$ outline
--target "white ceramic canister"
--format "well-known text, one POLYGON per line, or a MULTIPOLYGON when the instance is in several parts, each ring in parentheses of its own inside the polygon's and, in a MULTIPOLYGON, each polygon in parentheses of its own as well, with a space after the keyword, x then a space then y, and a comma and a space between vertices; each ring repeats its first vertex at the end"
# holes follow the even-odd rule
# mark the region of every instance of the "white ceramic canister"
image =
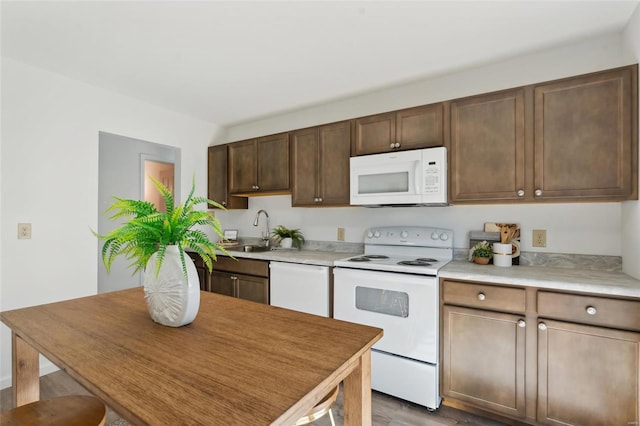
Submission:
POLYGON ((504 267, 512 267, 512 249, 513 247, 511 243, 507 244, 497 243, 493 243, 493 262, 495 266, 504 267))

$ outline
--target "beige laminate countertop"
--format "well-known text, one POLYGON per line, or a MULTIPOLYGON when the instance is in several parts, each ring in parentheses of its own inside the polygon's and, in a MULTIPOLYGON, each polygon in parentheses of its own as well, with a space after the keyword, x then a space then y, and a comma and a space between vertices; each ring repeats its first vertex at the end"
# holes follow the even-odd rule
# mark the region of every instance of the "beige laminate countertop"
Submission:
MULTIPOLYGON (((620 272, 567 268, 515 265, 509 268, 497 267, 493 265, 479 265, 465 261, 452 261, 439 271, 439 276, 445 278, 501 284, 528 286, 558 290, 592 293, 613 296, 640 298, 640 281, 620 272)), ((356 255, 358 253, 335 252, 311 250, 283 249, 270 250, 272 251, 256 252, 228 251, 233 257, 324 266, 332 267, 335 261, 356 255)))
POLYGON ((509 268, 497 267, 493 265, 478 265, 470 262, 460 261, 452 261, 439 271, 439 277, 444 278, 492 283, 528 286, 558 290, 593 293, 605 295, 627 297, 635 297, 640 298, 640 280, 635 279, 624 273, 581 269, 515 265, 509 268))
POLYGON ((356 255, 358 253, 334 252, 311 250, 283 249, 278 249, 262 252, 248 252, 228 250, 229 253, 235 257, 240 258, 256 259, 260 260, 285 262, 314 265, 327 266, 332 267, 334 261, 356 255))

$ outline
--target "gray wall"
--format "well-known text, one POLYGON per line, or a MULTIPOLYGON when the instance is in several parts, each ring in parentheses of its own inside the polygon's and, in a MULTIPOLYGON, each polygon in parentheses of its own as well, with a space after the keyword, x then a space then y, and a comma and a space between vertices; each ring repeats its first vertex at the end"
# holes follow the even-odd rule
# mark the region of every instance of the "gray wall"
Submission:
MULTIPOLYGON (((112 196, 130 199, 141 199, 142 187, 142 159, 150 159, 175 164, 175 199, 180 200, 180 150, 181 149, 108 133, 100 132, 99 137, 99 179, 98 200, 99 204, 98 233, 103 234, 117 227, 119 223, 111 220, 103 213, 113 202, 112 196)), ((99 246, 98 257, 98 293, 114 291, 142 285, 142 272, 132 276, 131 271, 128 267, 129 261, 123 258, 118 258, 112 266, 110 273, 107 273, 100 256, 103 241, 98 241, 99 246)))

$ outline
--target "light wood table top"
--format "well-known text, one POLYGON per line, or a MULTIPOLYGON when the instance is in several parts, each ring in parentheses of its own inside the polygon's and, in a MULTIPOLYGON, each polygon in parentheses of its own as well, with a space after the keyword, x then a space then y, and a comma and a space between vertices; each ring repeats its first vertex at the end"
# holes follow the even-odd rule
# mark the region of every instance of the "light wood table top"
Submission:
POLYGON ((16 407, 39 399, 38 370, 38 353, 42 354, 67 373, 132 424, 292 425, 343 379, 345 425, 371 425, 370 347, 383 336, 381 329, 301 313, 205 292, 201 292, 201 304, 198 316, 192 324, 179 328, 166 327, 155 323, 149 318, 142 288, 138 288, 0 313, 0 319, 13 330, 13 387, 16 407))

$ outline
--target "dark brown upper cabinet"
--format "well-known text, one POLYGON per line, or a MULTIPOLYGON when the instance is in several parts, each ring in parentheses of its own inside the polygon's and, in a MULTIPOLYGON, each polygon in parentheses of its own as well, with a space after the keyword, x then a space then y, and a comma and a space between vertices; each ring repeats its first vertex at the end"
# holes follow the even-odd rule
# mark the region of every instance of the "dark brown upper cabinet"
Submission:
POLYGON ((228 145, 218 145, 208 147, 208 198, 219 203, 227 209, 248 209, 248 200, 244 197, 235 197, 230 195, 228 189, 228 145))
POLYGON ((245 196, 282 194, 290 192, 289 161, 289 133, 283 133, 229 144, 228 158, 229 164, 228 178, 229 192, 234 195, 245 196))
POLYGON ((524 200, 525 190, 525 126, 524 89, 516 89, 497 93, 476 96, 454 101, 450 103, 451 137, 450 162, 451 166, 450 199, 451 203, 470 201, 488 200, 511 201, 515 202, 524 200))
POLYGON ((638 158, 637 109, 637 65, 547 83, 534 85, 534 197, 538 200, 567 200, 571 199, 588 200, 624 200, 637 197, 637 162, 638 158))
POLYGON ((452 203, 611 201, 638 199, 638 118, 637 65, 626 67, 457 100, 451 102, 450 199, 452 203))
POLYGON ((340 122, 291 132, 292 183, 292 203, 293 207, 326 206, 344 206, 349 205, 349 166, 351 134, 351 121, 340 122))
POLYGON ((359 118, 355 119, 355 134, 352 152, 355 156, 394 151, 443 146, 444 142, 443 132, 444 106, 443 102, 429 105, 406 109, 359 118))

